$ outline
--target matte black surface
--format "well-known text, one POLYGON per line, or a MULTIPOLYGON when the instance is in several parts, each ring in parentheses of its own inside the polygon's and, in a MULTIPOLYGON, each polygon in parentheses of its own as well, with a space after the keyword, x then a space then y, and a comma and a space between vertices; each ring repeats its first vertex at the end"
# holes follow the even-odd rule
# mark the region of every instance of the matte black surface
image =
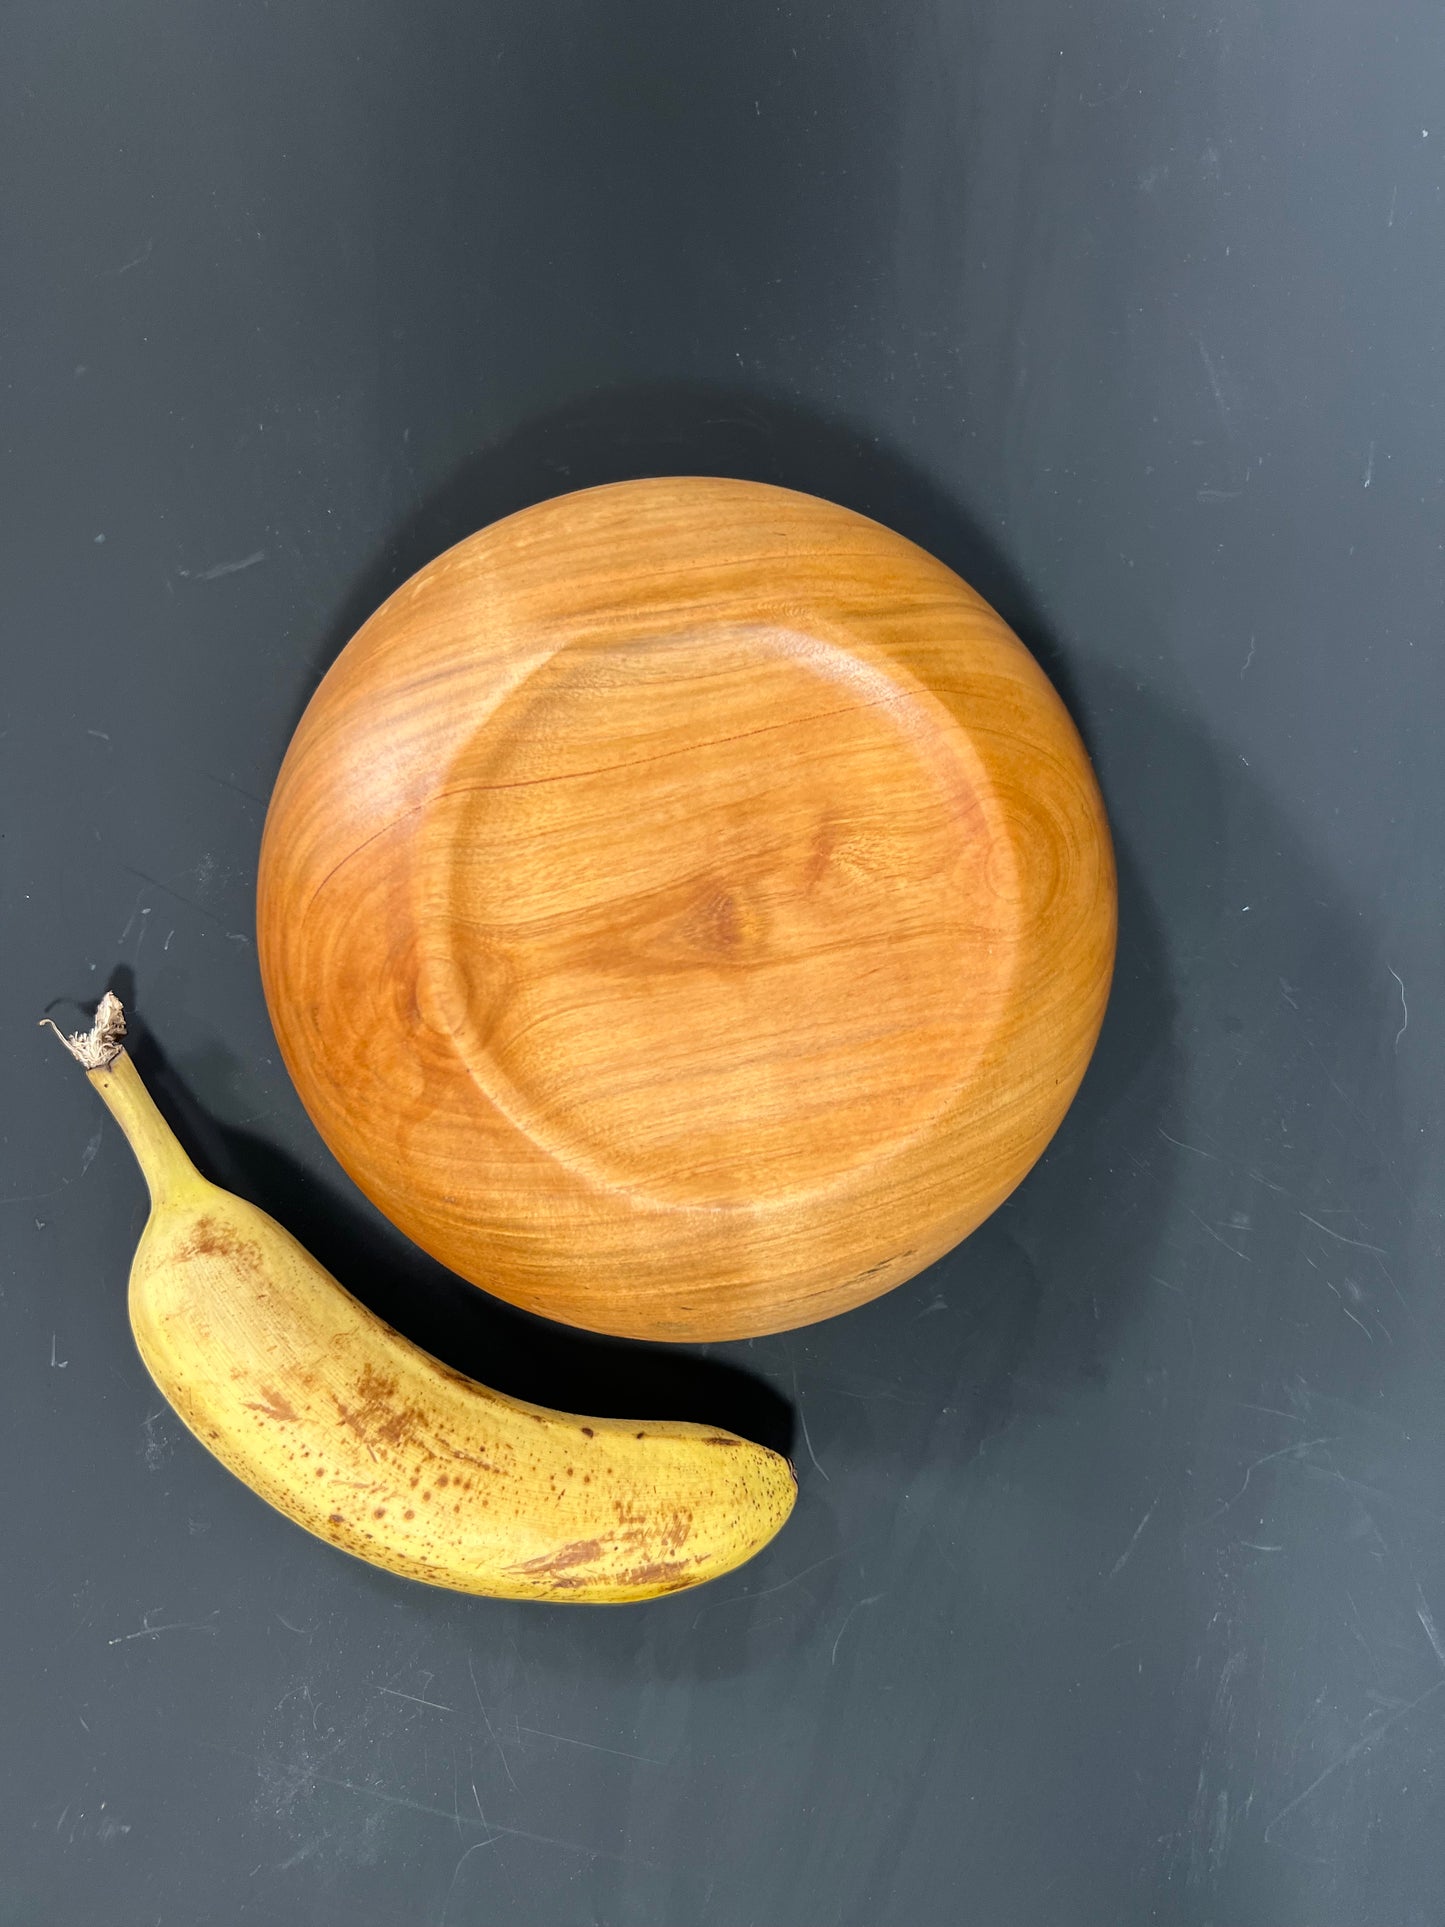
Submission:
POLYGON ((521 1927, 1097 1927, 1098 1922, 1435 1924, 1445 1907, 1445 1427, 1442 645, 1445 17, 1436 0, 1206 0, 1199 5, 938 0, 688 8, 652 0, 296 5, 22 2, 7 13, 0 105, 4 210, 4 953, 0 1922, 21 1927, 517 1923, 521 1927), (592 1343, 503 1311, 410 1253, 348 1187, 311 1130, 277 1060, 256 974, 252 889, 264 800, 308 692, 360 618, 423 560, 499 513, 583 483, 662 471, 727 472, 806 487, 871 513, 932 548, 993 597, 1055 674, 1096 753, 1122 860, 1123 935, 1115 998, 1094 1071, 1050 1154, 997 1219, 934 1271, 867 1310, 794 1336, 694 1355, 592 1343), (117 981, 133 992, 158 1090, 212 1172, 285 1218, 362 1295, 461 1365, 554 1403, 711 1416, 795 1445, 804 1487, 795 1523, 755 1565, 701 1594, 597 1613, 462 1600, 392 1580, 311 1542, 220 1471, 162 1407, 130 1344, 123 1288, 144 1194, 125 1145, 35 1017, 117 981))

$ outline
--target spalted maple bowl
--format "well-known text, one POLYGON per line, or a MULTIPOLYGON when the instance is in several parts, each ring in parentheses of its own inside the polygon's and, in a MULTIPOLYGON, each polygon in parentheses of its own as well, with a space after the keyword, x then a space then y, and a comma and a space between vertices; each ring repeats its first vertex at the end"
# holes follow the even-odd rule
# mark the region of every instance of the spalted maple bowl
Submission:
POLYGON ((259 884, 259 951, 268 1005, 287 1066, 321 1135, 364 1192, 420 1246, 476 1284, 530 1310, 598 1331, 669 1341, 732 1338, 791 1328, 858 1305, 909 1278, 965 1236, 1015 1188, 1057 1128, 1085 1069, 1103 1017, 1115 944, 1115 881, 1105 815, 1084 748, 1046 676, 1001 619, 950 570, 893 532, 827 501, 773 487, 689 476, 590 489, 517 513, 449 550, 399 589, 349 643, 316 692, 287 752, 266 820, 259 884))

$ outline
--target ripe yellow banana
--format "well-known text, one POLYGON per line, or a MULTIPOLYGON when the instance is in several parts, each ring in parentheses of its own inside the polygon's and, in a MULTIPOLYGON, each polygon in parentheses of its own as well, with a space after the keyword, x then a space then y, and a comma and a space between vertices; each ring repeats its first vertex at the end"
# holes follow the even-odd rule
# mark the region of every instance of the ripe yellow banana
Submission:
POLYGON ((731 1434, 692 1423, 583 1419, 533 1406, 482 1387, 422 1352, 354 1299, 269 1215, 200 1177, 157 1109, 123 1047, 124 1014, 108 992, 90 1033, 63 1038, 122 1127, 146 1176, 153 1205, 130 1272, 129 1313, 140 1354, 161 1391, 204 1445, 271 1505, 328 1542, 399 1574, 472 1593, 578 1602, 642 1600, 709 1580, 743 1563, 773 1537, 792 1510, 797 1484, 787 1459, 731 1434))

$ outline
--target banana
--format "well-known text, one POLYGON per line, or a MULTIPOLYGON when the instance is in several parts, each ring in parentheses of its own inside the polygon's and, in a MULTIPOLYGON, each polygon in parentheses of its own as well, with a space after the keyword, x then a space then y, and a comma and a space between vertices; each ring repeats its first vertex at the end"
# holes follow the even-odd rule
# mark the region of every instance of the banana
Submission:
POLYGON ((540 1408, 482 1387, 421 1351, 350 1296, 296 1240, 264 1212, 200 1177, 158 1110, 122 1044, 126 1023, 118 998, 107 992, 90 1032, 63 1038, 127 1136, 149 1186, 152 1208, 130 1271, 129 1312, 140 1355, 160 1390, 201 1443, 265 1500, 319 1538, 397 1574, 472 1594, 606 1604, 651 1598, 717 1577, 749 1559, 780 1530, 795 1503, 796 1479, 786 1458, 728 1433, 693 1423, 585 1419, 540 1408))

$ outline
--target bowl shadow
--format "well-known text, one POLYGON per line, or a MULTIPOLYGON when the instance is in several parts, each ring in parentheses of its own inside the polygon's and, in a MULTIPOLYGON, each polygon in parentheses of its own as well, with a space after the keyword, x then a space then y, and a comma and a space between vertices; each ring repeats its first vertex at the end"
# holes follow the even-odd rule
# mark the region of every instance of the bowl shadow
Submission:
MULTIPOLYGON (((1087 705, 1074 652, 1058 637, 1001 548, 931 475, 877 437, 842 419, 826 419, 793 399, 707 382, 661 382, 596 391, 519 424, 462 462, 397 529, 343 601, 311 668, 316 681, 365 619, 417 569, 476 530, 534 503, 582 488, 670 473, 708 474, 776 484, 827 497, 884 523, 936 555, 989 600, 1044 666, 1081 730, 1109 795, 1111 773, 1119 770, 1124 803, 1111 811, 1119 886, 1119 952, 1115 990, 1089 1073, 1056 1142, 1086 1138, 1149 1067, 1161 1111, 1169 1108, 1179 1068, 1170 1047, 1175 1009, 1160 918, 1133 850, 1130 817, 1140 756, 1183 728, 1132 683, 1096 663, 1089 665, 1087 705), (1106 756, 1098 754, 1096 716, 1109 737, 1106 756)), ((1001 1384, 1035 1342, 1029 1306, 1042 1300, 1028 1282, 1037 1269, 1024 1227, 1000 1252, 1000 1223, 980 1227, 962 1249, 1013 1279, 994 1313, 997 1325, 983 1351, 998 1356, 1001 1384)), ((1131 1291, 1127 1275, 1090 1289, 1087 1333, 1074 1333, 1090 1361, 1105 1357, 1131 1291)), ((985 1435, 998 1420, 989 1416, 996 1401, 983 1389, 978 1421, 985 1435)), ((1209 753, 1193 740, 1181 748, 1192 763, 1209 753)), ((1101 1189, 1097 1223, 1108 1221, 1108 1186, 1101 1189)), ((738 1356, 738 1347, 706 1348, 710 1355, 738 1356)), ((554 1328, 531 1320, 537 1340, 554 1328)), ((979 1288, 993 1302, 991 1284, 979 1288)))
MULTIPOLYGON (((253 1132, 223 1124, 191 1094, 200 1089, 220 1108, 240 1064, 218 1044, 176 1071, 141 1022, 132 1043, 136 1062, 205 1174, 270 1211, 360 1300, 430 1353, 500 1390, 550 1406, 607 1416, 684 1417, 727 1428, 784 1452, 800 1464, 804 1492, 775 1569, 819 1571, 789 1594, 789 1616, 772 1637, 800 1650, 832 1612, 843 1546, 867 1528, 848 1517, 831 1482, 812 1476, 857 1412, 846 1387, 888 1380, 907 1391, 891 1434, 869 1431, 880 1471, 926 1448, 954 1467, 979 1455, 991 1437, 1081 1377, 1101 1376, 1145 1282, 1167 1195, 1134 1216, 1129 1264, 1070 1264, 1108 1222, 1119 1193, 1103 1165, 1111 1147, 1110 1117, 1122 1101, 1164 1115, 1178 1074, 1172 993, 1158 914, 1132 849, 1129 808, 1112 812, 1121 899, 1117 986, 1089 1074, 1051 1150, 1010 1203, 925 1275, 868 1306, 791 1336, 694 1348, 609 1339, 537 1318, 473 1288, 410 1244, 339 1172, 293 1158, 253 1132), (925 1314, 941 1286, 966 1324, 956 1348, 925 1314)), ((1093 749, 1092 714, 1079 704, 1073 655, 1056 637, 999 549, 922 470, 849 424, 824 420, 793 402, 701 384, 659 384, 595 394, 520 426, 467 461, 403 523, 346 596, 311 664, 313 683, 383 599, 433 556, 502 515, 576 488, 664 473, 706 473, 774 483, 825 496, 876 518, 933 552, 988 598, 1043 663, 1093 749)), ((746 1664, 749 1609, 719 1616, 711 1593, 705 1613, 683 1601, 656 1602, 670 1629, 657 1663, 682 1673, 712 1676, 746 1664)), ((1090 666, 1092 709, 1112 719, 1114 745, 1153 741, 1167 726, 1139 691, 1090 666)), ((633 1638, 617 1625, 595 1646, 598 1665, 626 1670, 633 1638)))

